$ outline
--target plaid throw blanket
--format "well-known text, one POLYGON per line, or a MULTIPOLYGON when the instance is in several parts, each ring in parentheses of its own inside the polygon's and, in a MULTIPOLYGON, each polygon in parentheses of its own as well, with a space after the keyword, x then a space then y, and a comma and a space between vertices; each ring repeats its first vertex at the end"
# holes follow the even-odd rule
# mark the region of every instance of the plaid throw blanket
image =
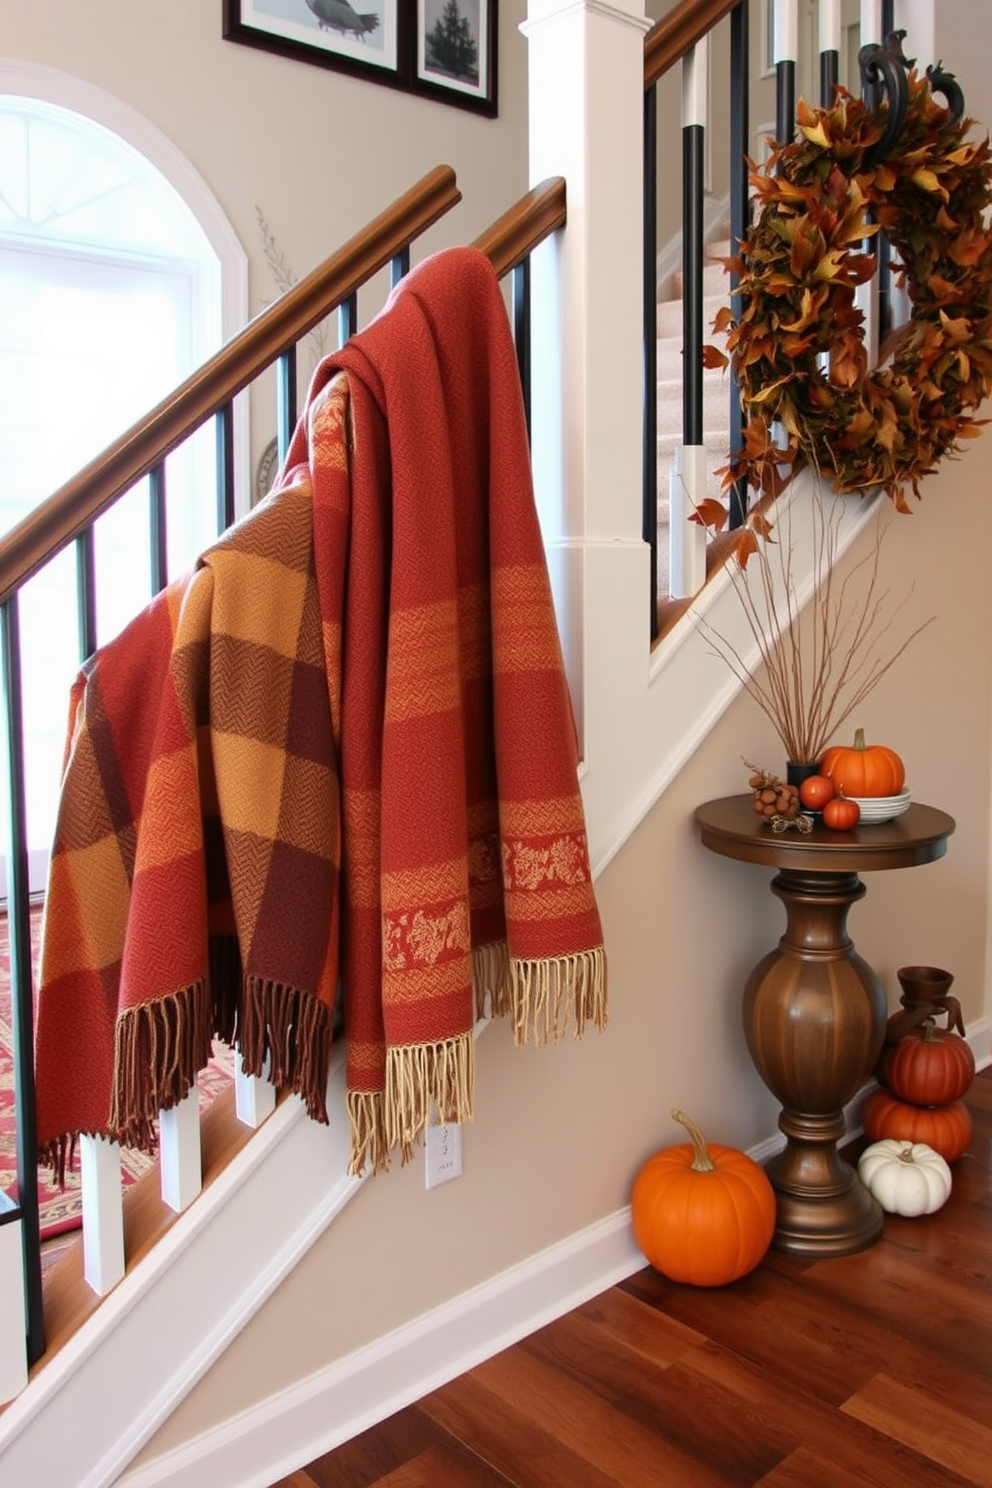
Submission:
POLYGON ((407 1158, 428 1120, 468 1121, 473 1107, 473 1022, 483 1010, 510 1017, 517 1042, 542 1042, 606 1022, 605 958, 586 849, 575 736, 536 513, 515 357, 501 295, 488 260, 470 249, 430 258, 395 290, 383 314, 317 370, 276 491, 86 666, 76 687, 45 921, 37 1043, 39 1141, 55 1157, 76 1131, 105 1132, 142 1147, 152 1144, 157 1110, 183 1098, 216 1033, 239 1044, 245 1068, 299 1092, 313 1117, 323 1120, 335 988, 344 996, 352 1171, 385 1168, 394 1149, 407 1158))

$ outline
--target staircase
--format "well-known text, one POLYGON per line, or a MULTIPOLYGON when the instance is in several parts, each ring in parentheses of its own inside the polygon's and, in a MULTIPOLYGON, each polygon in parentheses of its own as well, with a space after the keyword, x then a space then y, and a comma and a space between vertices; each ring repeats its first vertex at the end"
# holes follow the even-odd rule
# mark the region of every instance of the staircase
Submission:
MULTIPOLYGON (((688 616, 667 632, 653 653, 646 637, 647 564, 640 513, 642 297, 633 275, 618 272, 612 285, 602 266, 630 264, 641 213, 641 183, 622 164, 637 155, 642 110, 636 87, 641 39, 612 6, 569 6, 530 36, 533 95, 531 177, 562 172, 578 208, 566 234, 549 214, 547 231, 557 234, 534 269, 535 359, 534 462, 583 752, 583 789, 594 868, 602 873, 710 733, 739 690, 729 673, 713 665, 707 644, 688 616), (588 27, 590 52, 606 37, 613 65, 569 74, 561 33, 588 27)), ((87 1326, 36 1372, 27 1388, 0 1418, 0 1482, 28 1483, 58 1445, 66 1488, 103 1488, 127 1475, 137 1486, 174 1480, 156 1458, 127 1470, 128 1462, 223 1351, 355 1190, 330 1139, 285 1102, 170 1230, 171 1240, 139 1258, 87 1326), (309 1204, 290 1205, 310 1177, 309 1204), (161 1336, 169 1350, 147 1347, 161 1336), (245 1234, 257 1248, 243 1255, 245 1234)), ((522 1295, 519 1329, 531 1326, 540 1309, 563 1310, 639 1262, 626 1248, 626 1215, 620 1210, 556 1247, 544 1270, 509 1269, 522 1295)), ((677 275, 658 304, 659 512, 667 539, 668 471, 681 431, 681 308, 677 275)), ((358 1422, 424 1385, 423 1325, 418 1314, 408 1330, 403 1379, 397 1382, 396 1352, 375 1340, 363 1353, 365 1369, 349 1422, 358 1422)), ((503 1291, 472 1289, 480 1317, 470 1338, 459 1313, 461 1357, 481 1356, 519 1328, 506 1314, 503 1291)), ((303 1395, 284 1400, 273 1391, 263 1410, 236 1415, 216 1435, 219 1457, 254 1429, 271 1437, 280 1412, 293 1427, 290 1450, 304 1450, 294 1416, 303 1395)), ((711 475, 728 458, 727 374, 705 373, 705 442, 711 475)), ((751 643, 720 575, 699 598, 698 607, 747 654, 751 643)), ((705 1065, 710 1084, 736 1093, 740 1061, 734 1049, 714 1040, 705 1065)), ((0 604, 41 555, 24 534, 20 553, 9 549, 0 563, 0 604)), ((716 260, 730 248, 719 233, 709 247, 704 324, 726 297, 726 275, 716 260)), ((321 317, 312 288, 298 298, 287 346, 321 317)), ((403 1201, 398 1173, 392 1187, 375 1190, 396 1234, 402 1234, 403 1201)), ((359 1373, 345 1356, 331 1381, 339 1393, 352 1388, 359 1373)), ((67 541, 80 529, 66 502, 57 538, 67 541)), ((459 1356, 446 1338, 436 1365, 439 1380, 459 1356)), ((176 1449, 174 1481, 189 1485, 189 1456, 176 1449)), ((519 225, 507 224, 507 261, 518 262, 519 225)), ((870 514, 867 505, 847 519, 844 547, 870 514)), ((445 1270, 434 1285, 437 1299, 459 1292, 445 1270)), ((315 1394, 315 1431, 327 1429, 326 1399, 315 1394)), ((219 405, 245 385, 233 369, 219 405)), ((154 439, 168 445, 163 415, 154 439)), ((154 457, 139 449, 133 462, 154 457)))

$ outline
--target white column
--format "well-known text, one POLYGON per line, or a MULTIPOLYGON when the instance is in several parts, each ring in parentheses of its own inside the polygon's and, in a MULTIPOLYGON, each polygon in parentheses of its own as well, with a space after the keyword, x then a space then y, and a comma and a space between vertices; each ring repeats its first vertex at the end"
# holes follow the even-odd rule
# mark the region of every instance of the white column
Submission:
POLYGON ((23 1224, 12 1202, 0 1191, 0 1330, 0 1405, 12 1400, 27 1384, 26 1318, 23 1260, 23 1224))
POLYGON ((588 745, 584 704, 589 638, 583 630, 593 546, 608 543, 618 591, 615 614, 641 599, 642 631, 647 649, 648 623, 647 551, 642 538, 642 329, 644 36, 650 25, 641 0, 530 0, 524 30, 529 46, 530 179, 533 185, 553 175, 567 180, 567 227, 532 260, 533 352, 533 462, 537 492, 572 694, 585 752, 588 745))
POLYGON ((96 1295, 103 1296, 123 1277, 125 1267, 120 1149, 118 1144, 98 1137, 84 1135, 80 1137, 84 1264, 84 1277, 96 1295))

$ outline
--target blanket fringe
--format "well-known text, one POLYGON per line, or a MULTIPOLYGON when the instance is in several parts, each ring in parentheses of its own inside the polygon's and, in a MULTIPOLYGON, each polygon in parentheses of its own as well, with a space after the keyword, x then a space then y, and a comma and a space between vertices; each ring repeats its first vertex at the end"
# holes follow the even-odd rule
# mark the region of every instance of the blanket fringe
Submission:
POLYGON ((475 1018, 507 1016, 511 1009, 510 967, 509 952, 505 939, 473 948, 473 982, 475 1018))
POLYGON ((389 1153, 384 1115, 384 1097, 382 1092, 349 1092, 345 1098, 350 1125, 350 1153, 348 1167, 348 1176, 360 1176, 367 1166, 374 1175, 389 1168, 389 1153))
POLYGON ((239 1044, 244 1072, 258 1077, 265 1073, 266 1055, 269 1059, 268 1079, 278 1088, 289 1088, 302 1099, 311 1118, 323 1124, 329 1121, 326 1102, 332 1035, 332 1009, 313 994, 265 978, 245 977, 239 1044))
POLYGON ((475 1040, 472 1031, 435 1043, 390 1047, 386 1053, 386 1083, 384 1092, 350 1092, 346 1098, 351 1128, 351 1153, 348 1172, 357 1176, 369 1165, 373 1174, 388 1169, 390 1153, 398 1147, 403 1165, 410 1161, 429 1121, 464 1123, 474 1119, 475 1040))
POLYGON ((232 1048, 239 1038, 239 1015, 243 994, 243 972, 237 935, 226 933, 211 935, 209 942, 210 985, 215 1034, 232 1048))
POLYGON ((106 1134, 96 1132, 90 1133, 69 1132, 51 1140, 37 1150, 37 1161, 40 1166, 49 1166, 51 1173, 52 1184, 64 1191, 67 1171, 72 1172, 74 1168, 77 1143, 81 1135, 102 1136, 106 1134))
POLYGON ((515 1043, 522 1046, 530 1041, 539 1046, 560 1040, 572 1024, 575 1039, 582 1036, 589 1021, 602 1031, 608 1022, 606 960, 604 947, 597 948, 555 958, 529 959, 510 958, 510 973, 513 1032, 515 1043))
POLYGON ((463 1123, 474 1119, 475 1036, 470 1031, 436 1043, 395 1046, 387 1049, 384 1113, 388 1148, 400 1147, 403 1164, 412 1158, 414 1145, 422 1136, 424 1129, 434 1113, 439 1122, 463 1123))
POLYGON ((199 1069, 205 1067, 211 1057, 213 1020, 209 991, 206 980, 199 980, 178 992, 122 1011, 117 1020, 115 1038, 115 1081, 110 1123, 111 1134, 123 1145, 154 1154, 156 1144, 156 1123, 159 1110, 176 1106, 189 1092, 199 1069))

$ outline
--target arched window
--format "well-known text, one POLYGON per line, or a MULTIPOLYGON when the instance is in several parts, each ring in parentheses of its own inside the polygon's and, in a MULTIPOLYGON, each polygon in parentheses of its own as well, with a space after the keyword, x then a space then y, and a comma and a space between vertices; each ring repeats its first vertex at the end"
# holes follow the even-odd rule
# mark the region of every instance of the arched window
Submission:
MULTIPOLYGON (((47 69, 27 70, 0 64, 0 532, 8 530, 199 366, 244 322, 245 257, 201 179, 157 130, 108 96, 47 69)), ((39 887, 52 835, 65 728, 68 688, 78 664, 74 557, 66 551, 26 585, 21 596, 28 819, 33 887, 39 887)), ((138 487, 97 521, 95 538, 98 641, 110 639, 152 595, 148 492, 138 487)), ((183 571, 216 533, 213 430, 207 428, 167 460, 167 559, 172 576, 183 571)))

